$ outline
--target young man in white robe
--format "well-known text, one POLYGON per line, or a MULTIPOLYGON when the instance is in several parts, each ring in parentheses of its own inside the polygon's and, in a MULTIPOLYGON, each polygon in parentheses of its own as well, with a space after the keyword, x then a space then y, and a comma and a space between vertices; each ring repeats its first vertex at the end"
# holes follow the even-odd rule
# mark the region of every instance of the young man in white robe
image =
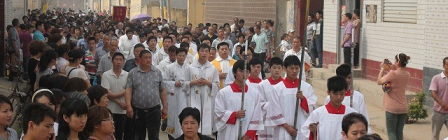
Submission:
MULTIPOLYGON (((189 53, 187 53, 185 61, 187 64, 192 64, 194 60, 193 57, 194 56, 189 53)), ((184 42, 180 43, 180 48, 185 48, 183 49, 189 50, 190 48, 190 44, 186 43, 187 42, 184 42)))
POLYGON ((216 94, 217 94, 220 88, 219 85, 219 78, 217 69, 207 60, 210 52, 210 47, 206 44, 200 44, 198 48, 199 59, 191 64, 190 71, 190 96, 189 98, 190 102, 188 106, 198 108, 201 112, 201 123, 199 131, 203 135, 211 136, 213 131, 214 121, 214 116, 213 114, 216 94))
POLYGON ((251 59, 248 63, 248 64, 250 67, 250 71, 247 78, 246 83, 248 86, 252 86, 254 88, 258 90, 257 88, 260 82, 261 84, 262 80, 259 76, 261 74, 262 66, 263 61, 262 63, 259 59, 251 59))
MULTIPOLYGON (((350 106, 350 98, 351 93, 350 86, 352 76, 351 71, 351 66, 350 66, 346 64, 341 64, 336 70, 337 77, 338 76, 345 78, 348 85, 347 90, 345 94, 344 100, 343 100, 342 104, 346 106, 350 106)), ((362 114, 369 122, 368 116, 368 112, 364 102, 364 95, 359 92, 354 90, 353 99, 353 106, 351 106, 354 109, 359 113, 362 114)), ((330 97, 328 95, 324 103, 326 104, 330 101, 330 97)), ((371 133, 371 129, 369 129, 368 133, 371 133)), ((369 128, 371 127, 369 126, 368 126, 369 128)))
POLYGON ((308 117, 310 113, 314 110, 317 98, 310 84, 300 80, 297 76, 299 75, 301 62, 298 57, 293 55, 286 57, 283 63, 283 68, 286 72, 286 76, 283 81, 280 82, 274 86, 274 93, 276 97, 270 100, 275 100, 279 103, 279 107, 271 106, 271 110, 282 111, 280 112, 268 112, 266 119, 267 121, 267 126, 273 127, 274 135, 274 139, 292 139, 294 136, 296 140, 302 140, 306 137, 300 133, 300 128, 305 121, 308 117), (294 127, 294 120, 297 119, 297 123, 294 127), (297 117, 295 114, 296 108, 298 112, 297 117), (297 101, 299 102, 299 106, 295 106, 297 101), (300 90, 298 89, 300 85, 300 90))
POLYGON ((169 57, 168 52, 169 46, 170 48, 173 44, 173 39, 170 37, 168 36, 163 38, 163 45, 162 49, 159 49, 154 56, 152 56, 153 65, 158 66, 161 61, 162 63, 162 59, 163 61, 164 59, 169 57))
MULTIPOLYGON (((263 130, 263 121, 260 103, 260 97, 257 89, 247 85, 243 77, 244 69, 244 61, 240 60, 235 63, 235 64, 232 70, 234 74, 235 80, 231 85, 221 89, 217 95, 215 105, 215 114, 217 117, 216 127, 218 131, 217 140, 235 140, 244 139, 242 140, 257 139, 256 130, 263 130), (244 106, 242 110, 241 108, 243 85, 245 89, 244 97, 244 106), (241 122, 242 124, 242 129, 240 134, 239 132, 239 127, 241 122)), ((250 66, 247 66, 246 70, 250 70, 250 66)))
POLYGON ((282 108, 280 105, 278 98, 274 92, 273 86, 284 80, 281 76, 283 69, 283 63, 282 59, 278 57, 275 57, 270 60, 269 64, 271 76, 267 79, 263 80, 257 87, 260 93, 262 101, 260 102, 263 113, 264 123, 264 130, 258 131, 258 140, 275 140, 280 138, 274 136, 274 135, 278 136, 278 134, 274 134, 274 128, 286 122, 278 123, 277 119, 282 117, 282 108))
POLYGON ((190 77, 189 79, 190 73, 190 68, 189 64, 185 63, 185 59, 188 52, 185 48, 177 48, 176 51, 176 62, 168 65, 165 71, 165 75, 164 80, 167 91, 168 116, 166 132, 169 134, 169 139, 174 139, 179 137, 183 134, 180 122, 178 116, 186 106, 187 108, 188 100, 188 95, 190 87, 190 77))
MULTIPOLYGON (((297 56, 300 60, 302 55, 302 50, 301 41, 299 37, 294 37, 293 42, 293 49, 286 51, 284 55, 284 62, 286 58, 287 57, 293 55, 297 56)), ((302 81, 306 81, 307 76, 307 72, 308 72, 311 65, 311 58, 305 50, 304 57, 304 61, 301 61, 304 68, 303 70, 302 68, 302 81)), ((299 78, 298 76, 297 78, 299 78)))
MULTIPOLYGON (((233 75, 232 68, 233 67, 231 67, 227 74, 226 78, 224 82, 224 87, 229 85, 233 83, 235 79, 233 75)), ((252 48, 248 48, 249 52, 248 50, 247 55, 248 62, 250 62, 252 59, 253 50, 252 48)), ((240 51, 241 54, 245 54, 245 48, 241 48, 240 51)), ((262 77, 261 72, 258 77, 261 79, 262 77)), ((244 60, 244 58, 240 58, 243 60, 244 60)))
POLYGON ((159 69, 162 73, 162 75, 164 78, 166 74, 165 72, 168 65, 175 63, 176 59, 176 52, 177 48, 175 46, 171 46, 170 48, 169 46, 168 53, 168 57, 163 60, 159 63, 160 64, 156 66, 158 70, 159 69))
POLYGON ((345 79, 339 76, 335 76, 328 79, 327 86, 327 92, 330 97, 330 102, 327 104, 318 108, 312 112, 301 128, 301 133, 308 139, 313 140, 311 139, 328 140, 342 140, 343 138, 341 133, 342 131, 342 120, 345 115, 357 111, 352 108, 348 106, 343 105, 342 102, 344 99, 345 95, 348 85, 345 79))

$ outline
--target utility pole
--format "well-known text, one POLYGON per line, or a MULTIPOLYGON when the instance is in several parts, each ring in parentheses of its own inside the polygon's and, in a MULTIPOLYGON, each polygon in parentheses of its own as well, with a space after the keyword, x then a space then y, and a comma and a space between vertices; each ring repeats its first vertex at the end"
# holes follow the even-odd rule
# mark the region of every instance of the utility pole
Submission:
POLYGON ((167 0, 167 13, 168 23, 172 22, 171 21, 171 7, 170 0, 167 0))

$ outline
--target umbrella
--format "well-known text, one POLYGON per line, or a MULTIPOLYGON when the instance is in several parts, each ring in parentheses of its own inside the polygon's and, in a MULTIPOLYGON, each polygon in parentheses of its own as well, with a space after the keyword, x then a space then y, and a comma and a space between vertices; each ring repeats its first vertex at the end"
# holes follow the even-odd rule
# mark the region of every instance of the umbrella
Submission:
POLYGON ((151 16, 150 16, 146 14, 140 14, 135 16, 134 16, 131 21, 137 21, 137 20, 141 21, 145 21, 151 19, 151 16))

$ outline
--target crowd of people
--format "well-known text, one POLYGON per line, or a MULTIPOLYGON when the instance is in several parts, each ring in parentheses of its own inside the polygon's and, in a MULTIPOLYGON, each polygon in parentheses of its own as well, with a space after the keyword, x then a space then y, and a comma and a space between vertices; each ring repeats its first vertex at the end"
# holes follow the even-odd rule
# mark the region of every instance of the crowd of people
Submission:
MULTIPOLYGON (((314 19, 314 14, 308 16, 311 32, 304 43, 313 55, 302 53, 302 40, 294 35, 294 30, 290 30, 281 37, 282 41, 278 46, 274 44, 274 24, 272 20, 259 21, 246 30, 245 20, 236 18, 231 26, 227 23, 222 25, 206 23, 193 28, 191 23, 179 30, 175 21, 168 23, 166 19, 158 18, 146 21, 132 21, 118 22, 112 21, 110 16, 71 10, 58 9, 44 13, 34 10, 22 18, 23 25, 18 19, 14 19, 8 29, 8 41, 7 50, 10 64, 21 65, 28 74, 24 77, 33 87, 29 94, 33 102, 26 107, 22 117, 21 136, 9 127, 13 108, 11 102, 0 94, 0 124, 4 129, 0 129, 0 138, 11 140, 21 139, 92 140, 158 140, 160 129, 168 134, 169 140, 208 139, 228 140, 233 139, 304 139, 382 139, 377 135, 371 133, 368 114, 362 93, 355 91, 351 95, 349 87, 352 77, 350 65, 344 64, 337 68, 336 75, 327 81, 328 96, 325 105, 320 107, 316 106, 317 97, 313 91, 313 87, 306 82, 306 75, 300 76, 300 70, 304 73, 309 66, 322 67, 322 10, 315 13, 318 24, 310 26, 314 19), (282 57, 274 57, 275 50, 280 50, 282 57), (353 106, 350 106, 350 95, 353 96, 353 106), (265 72, 270 72, 270 77, 265 76, 265 72), (295 102, 299 102, 299 106, 294 107, 295 102), (305 54, 304 61, 299 60, 305 54), (244 91, 244 102, 241 96, 244 91)), ((385 64, 393 69, 383 78, 382 70, 378 78, 378 84, 391 82, 394 89, 385 95, 385 102, 389 139, 402 139, 403 126, 407 111, 404 90, 410 76, 404 69, 410 58, 404 54, 397 54, 395 64, 385 64)), ((9 73, 11 79, 17 76, 15 71, 11 69, 9 73)))

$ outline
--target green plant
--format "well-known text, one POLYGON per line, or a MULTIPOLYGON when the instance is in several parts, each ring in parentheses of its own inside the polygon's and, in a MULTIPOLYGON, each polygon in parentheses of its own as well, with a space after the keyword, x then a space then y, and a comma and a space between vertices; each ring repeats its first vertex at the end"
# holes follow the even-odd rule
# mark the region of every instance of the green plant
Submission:
POLYGON ((419 92, 421 93, 417 93, 415 97, 414 97, 408 105, 409 111, 408 115, 407 113, 407 118, 406 122, 409 123, 413 123, 419 120, 420 119, 424 119, 428 117, 428 114, 427 109, 424 108, 424 103, 426 100, 426 96, 425 92, 419 92))

